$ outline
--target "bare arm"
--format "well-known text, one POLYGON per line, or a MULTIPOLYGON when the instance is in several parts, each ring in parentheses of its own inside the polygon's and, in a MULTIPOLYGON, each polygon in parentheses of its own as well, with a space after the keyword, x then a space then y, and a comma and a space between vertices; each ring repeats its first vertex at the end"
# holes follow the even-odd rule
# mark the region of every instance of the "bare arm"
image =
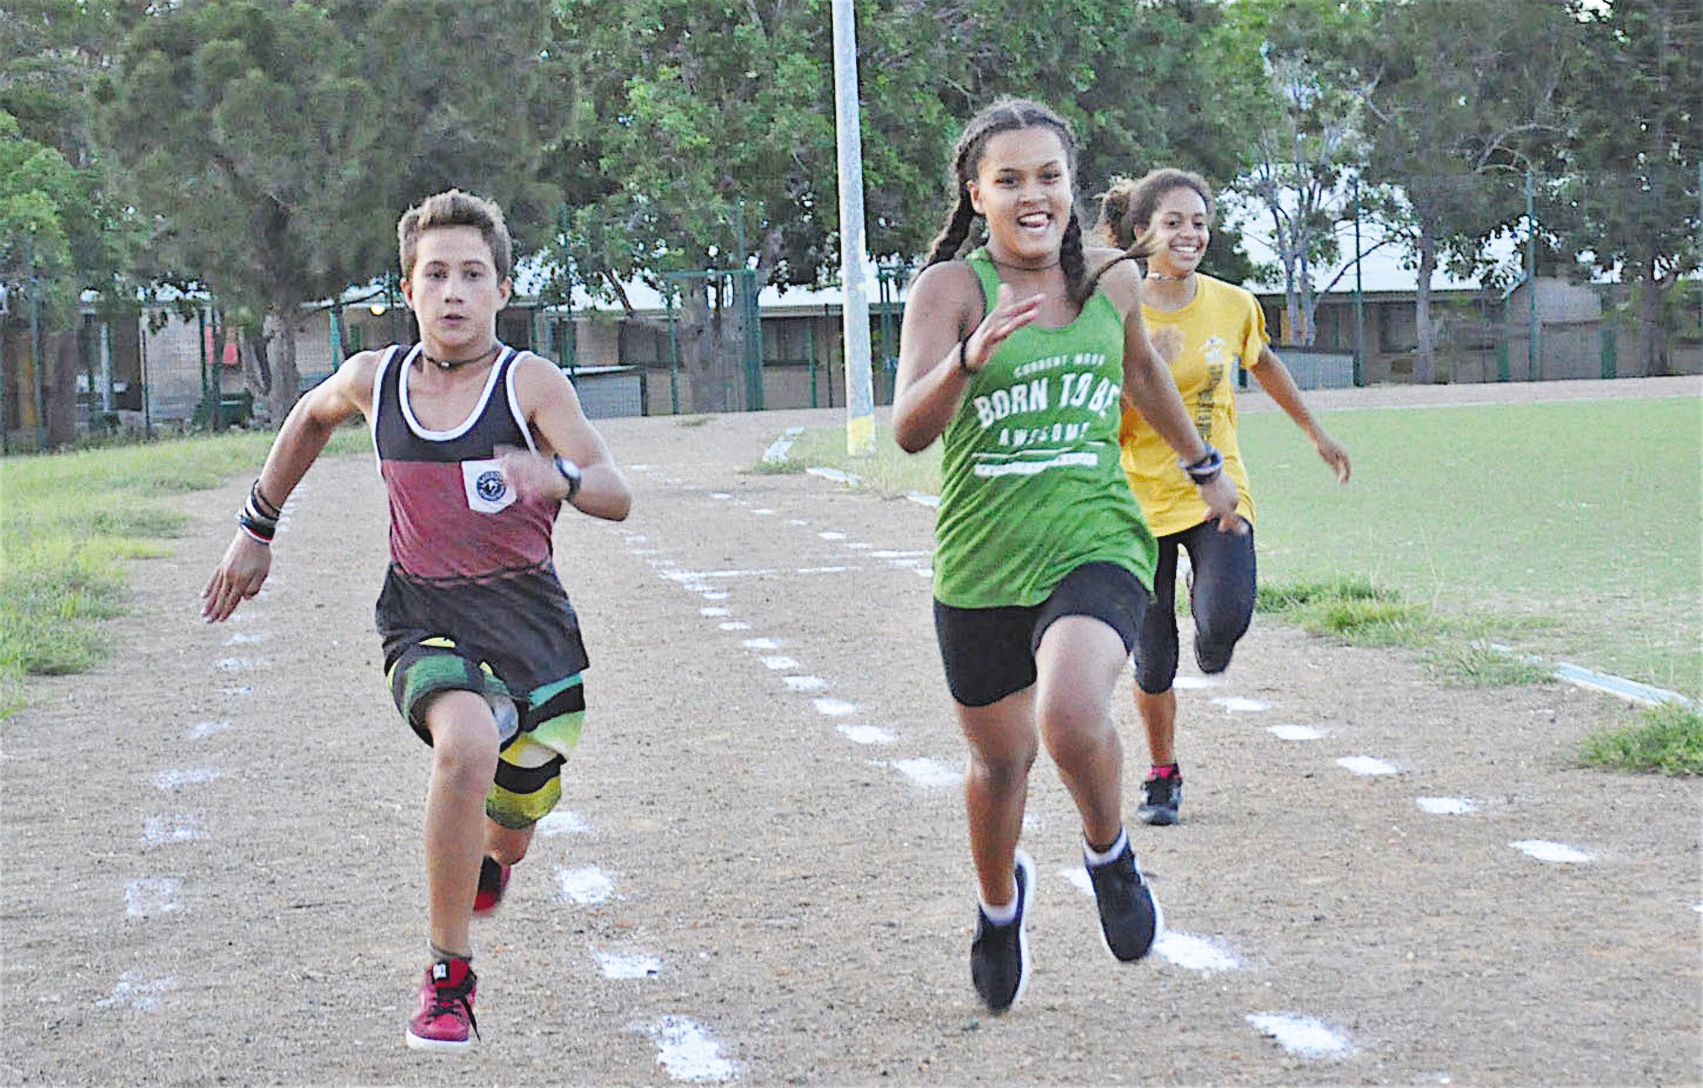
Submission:
POLYGON ((516 386, 522 408, 541 443, 542 453, 512 448, 501 452, 503 472, 525 494, 540 494, 563 501, 592 516, 615 521, 625 520, 631 508, 631 490, 598 431, 585 416, 571 381, 556 366, 534 355, 517 363, 516 386), (559 455, 579 468, 580 482, 570 500, 570 481, 557 470, 551 455, 559 455))
MULTIPOLYGON (((1209 448, 1190 419, 1168 366, 1153 346, 1141 314, 1139 286, 1134 265, 1126 262, 1108 271, 1102 280, 1108 295, 1124 314, 1124 397, 1188 465, 1207 457, 1209 448)), ((1219 472, 1208 481, 1197 485, 1211 515, 1218 520, 1220 531, 1242 533, 1246 529, 1236 512, 1238 497, 1236 485, 1226 473, 1219 472)))
POLYGON ((920 452, 943 434, 957 410, 974 374, 983 368, 1001 343, 1015 330, 1033 321, 1045 297, 1040 294, 1015 302, 1008 287, 1001 285, 996 307, 975 326, 962 350, 963 363, 960 367, 960 340, 979 308, 980 283, 968 267, 955 262, 926 268, 913 285, 904 311, 899 363, 895 379, 893 424, 896 442, 908 453, 920 452))
POLYGON ((1351 475, 1351 463, 1346 449, 1329 436, 1318 424, 1305 405, 1300 392, 1285 364, 1271 350, 1269 346, 1264 346, 1259 363, 1252 371, 1262 388, 1272 399, 1310 439, 1319 455, 1335 473, 1340 484, 1347 485, 1351 475))
MULTIPOLYGON (((332 376, 301 398, 290 412, 275 439, 258 480, 260 495, 273 506, 280 509, 325 447, 338 426, 357 415, 370 411, 372 377, 381 355, 376 352, 364 352, 350 358, 332 376)), ((256 540, 239 528, 202 593, 204 621, 221 622, 229 617, 242 601, 256 596, 269 573, 271 554, 269 544, 256 540)))

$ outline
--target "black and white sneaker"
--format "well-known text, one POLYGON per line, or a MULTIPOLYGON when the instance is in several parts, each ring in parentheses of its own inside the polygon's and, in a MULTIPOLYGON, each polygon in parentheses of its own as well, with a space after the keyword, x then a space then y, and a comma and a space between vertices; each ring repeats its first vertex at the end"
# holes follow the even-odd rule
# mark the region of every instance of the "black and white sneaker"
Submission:
POLYGON ((992 1013, 1003 1013, 1020 998, 1027 984, 1030 972, 1030 958, 1026 932, 1027 917, 1034 880, 1033 862, 1026 853, 1019 851, 1015 855, 1016 917, 1004 925, 993 925, 979 906, 976 930, 971 949, 971 973, 974 986, 985 1005, 992 1013))
POLYGON ((1163 777, 1150 777, 1143 782, 1143 801, 1136 814, 1144 823, 1155 826, 1170 826, 1179 823, 1182 788, 1182 776, 1173 764, 1170 775, 1163 777))
POLYGON ((1158 902, 1145 882, 1126 836, 1123 849, 1113 860, 1101 865, 1086 865, 1096 899, 1105 945, 1115 958, 1123 962, 1135 962, 1146 956, 1163 930, 1163 914, 1158 902))

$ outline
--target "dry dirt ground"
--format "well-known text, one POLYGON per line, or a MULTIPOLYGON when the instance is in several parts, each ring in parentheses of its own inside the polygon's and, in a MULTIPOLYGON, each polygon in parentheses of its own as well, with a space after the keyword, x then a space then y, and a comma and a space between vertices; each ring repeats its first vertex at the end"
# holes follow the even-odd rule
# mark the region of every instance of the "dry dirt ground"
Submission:
MULTIPOLYGON (((383 489, 367 457, 321 462, 292 501, 269 589, 224 627, 202 625, 195 596, 224 544, 247 479, 183 501, 197 526, 172 557, 135 566, 135 613, 112 624, 120 652, 95 674, 40 682, 0 737, 4 1026, 0 1080, 8 1084, 656 1084, 733 1077, 747 1084, 1682 1084, 1703 1080, 1699 783, 1580 769, 1572 756, 1585 734, 1630 715, 1618 702, 1557 685, 1482 690, 1440 687, 1401 654, 1342 647, 1260 620, 1217 686, 1182 690, 1181 749, 1190 779, 1182 826, 1131 831, 1176 936, 1144 964, 1116 965, 1100 947, 1092 901, 1066 874, 1080 867, 1078 823, 1045 757, 1033 776, 1026 846, 1038 862, 1033 983, 1011 1015, 993 1019, 978 1007, 966 970, 975 895, 955 774, 964 761, 935 651, 926 578, 932 511, 856 493, 814 476, 745 473, 785 426, 839 422, 827 412, 605 422, 602 428, 637 489, 633 518, 619 526, 567 515, 557 529, 557 564, 583 615, 591 653, 588 726, 557 818, 516 873, 504 911, 476 928, 483 1046, 461 1059, 417 1056, 400 1039, 425 957, 420 816, 429 758, 388 704, 370 612, 386 558, 383 489), (1263 1013, 1315 1018, 1321 1053, 1283 1046, 1249 1019, 1263 1013), (1534 839, 1568 845, 1590 860, 1545 863, 1509 845, 1534 839), (1423 812, 1421 797, 1476 801, 1465 816, 1423 812), (1357 776, 1338 759, 1381 759, 1397 773, 1357 776), (1272 725, 1312 726, 1318 740, 1280 740, 1272 725)), ((1117 701, 1131 783, 1145 767, 1132 706, 1117 701)), ((1619 382, 1615 393, 1696 394, 1695 380, 1668 387, 1619 382)))

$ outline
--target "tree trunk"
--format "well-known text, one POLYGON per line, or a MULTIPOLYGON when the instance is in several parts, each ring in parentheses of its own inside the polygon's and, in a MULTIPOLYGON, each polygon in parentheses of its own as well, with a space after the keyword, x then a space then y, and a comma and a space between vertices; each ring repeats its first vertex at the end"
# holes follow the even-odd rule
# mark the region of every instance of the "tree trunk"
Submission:
POLYGON ((272 331, 271 337, 275 350, 267 352, 273 378, 266 400, 275 425, 280 425, 298 398, 299 383, 294 322, 296 307, 293 301, 275 301, 266 319, 272 331))
POLYGON ((246 327, 238 327, 239 358, 246 388, 253 399, 256 416, 271 420, 267 399, 271 386, 271 372, 266 349, 266 337, 253 335, 246 327))
POLYGON ((1655 261, 1652 257, 1645 265, 1643 282, 1638 287, 1640 334, 1640 351, 1646 376, 1669 376, 1671 372, 1667 334, 1663 321, 1664 303, 1668 290, 1676 280, 1675 276, 1659 276, 1655 261))
POLYGON ((1430 231, 1422 227, 1419 233, 1419 258, 1416 283, 1415 313, 1417 340, 1417 353, 1413 373, 1414 384, 1429 385, 1435 381, 1435 332, 1431 316, 1431 278, 1436 266, 1436 243, 1430 231))
POLYGON ((76 331, 59 331, 45 335, 43 355, 46 383, 44 387, 46 443, 50 449, 74 445, 77 439, 77 392, 76 383, 79 366, 78 337, 76 331))
POLYGON ((1313 290, 1311 267, 1304 248, 1299 253, 1299 267, 1297 275, 1301 324, 1294 332, 1293 342, 1302 345, 1311 346, 1315 340, 1313 318, 1317 303, 1313 290))

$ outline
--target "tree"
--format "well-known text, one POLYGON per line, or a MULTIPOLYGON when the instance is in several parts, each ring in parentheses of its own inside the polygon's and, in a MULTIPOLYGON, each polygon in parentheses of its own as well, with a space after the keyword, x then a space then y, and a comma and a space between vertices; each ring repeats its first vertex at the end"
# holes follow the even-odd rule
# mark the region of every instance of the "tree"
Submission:
MULTIPOLYGON (((1079 0, 1066 5, 1016 5, 1000 0, 976 0, 959 13, 955 37, 981 44, 965 53, 967 94, 955 94, 956 80, 943 82, 961 118, 1003 93, 1039 98, 1073 120, 1081 145, 1078 182, 1086 195, 1097 194, 1116 176, 1139 176, 1162 165, 1190 169, 1222 187, 1240 174, 1248 141, 1248 118, 1264 99, 1257 55, 1223 5, 1205 0, 1079 0)), ((1241 235, 1236 224, 1225 219, 1215 226, 1204 270, 1238 283, 1253 271, 1238 249, 1241 235)))
POLYGON ((1406 248, 1416 275, 1416 324, 1419 343, 1413 381, 1428 385, 1435 377, 1436 324, 1431 317, 1431 279, 1441 259, 1460 271, 1479 272, 1488 239, 1511 226, 1524 211, 1515 176, 1537 159, 1541 142, 1552 144, 1562 130, 1557 91, 1576 56, 1577 22, 1552 0, 1413 0, 1384 10, 1379 36, 1378 79, 1367 95, 1372 135, 1365 179, 1386 188, 1379 216, 1406 248))
POLYGON ((25 305, 40 303, 40 356, 48 362, 45 377, 46 440, 53 447, 76 441, 79 304, 84 291, 99 292, 103 314, 133 309, 133 299, 121 276, 135 239, 122 208, 110 198, 88 128, 89 83, 107 62, 140 4, 93 0, 23 0, 11 4, 0 20, 0 266, 0 282, 27 284, 25 305))
POLYGON ((300 2, 286 6, 238 0, 208 0, 144 18, 127 41, 115 71, 97 90, 97 130, 134 201, 149 215, 152 246, 168 266, 188 270, 234 313, 264 314, 270 385, 261 389, 276 420, 282 420, 299 393, 294 331, 301 303, 339 292, 364 265, 360 233, 345 222, 381 152, 376 91, 358 67, 354 51, 321 10, 300 2))
POLYGON ((1262 63, 1267 86, 1263 106, 1247 119, 1246 168, 1232 188, 1253 200, 1271 222, 1271 240, 1284 284, 1289 338, 1300 345, 1312 343, 1317 298, 1314 267, 1338 256, 1337 226, 1349 217, 1344 173, 1365 158, 1364 101, 1379 74, 1365 63, 1372 55, 1375 7, 1363 0, 1243 0, 1227 10, 1246 63, 1262 63))
POLYGON ((1671 372, 1665 304, 1681 276, 1699 269, 1699 169, 1703 159, 1703 16, 1694 0, 1616 0, 1611 6, 1593 7, 1584 14, 1584 44, 1577 78, 1569 80, 1566 102, 1572 130, 1563 151, 1570 173, 1558 192, 1561 213, 1555 224, 1564 251, 1589 253, 1596 267, 1633 284, 1638 314, 1639 348, 1645 373, 1657 376, 1671 372))
MULTIPOLYGON (((837 207, 829 13, 825 2, 701 3, 690 0, 567 0, 560 7, 559 39, 574 44, 579 74, 578 109, 563 118, 562 155, 548 173, 570 197, 565 243, 565 271, 632 310, 623 285, 636 277, 668 291, 668 275, 712 268, 751 270, 756 285, 825 283, 837 263, 837 207)), ((734 298, 724 289, 694 285, 680 292, 679 340, 696 409, 726 408, 734 298)), ((884 226, 870 241, 880 248, 906 224, 894 205, 871 199, 872 220, 884 226)), ((898 169, 880 146, 866 145, 871 194, 898 169)), ((859 28, 878 53, 884 46, 883 31, 867 22, 859 28)), ((870 104, 869 129, 887 125, 878 100, 870 104)), ((901 65, 880 78, 906 80, 901 65)), ((866 72, 887 67, 864 56, 866 72)))

